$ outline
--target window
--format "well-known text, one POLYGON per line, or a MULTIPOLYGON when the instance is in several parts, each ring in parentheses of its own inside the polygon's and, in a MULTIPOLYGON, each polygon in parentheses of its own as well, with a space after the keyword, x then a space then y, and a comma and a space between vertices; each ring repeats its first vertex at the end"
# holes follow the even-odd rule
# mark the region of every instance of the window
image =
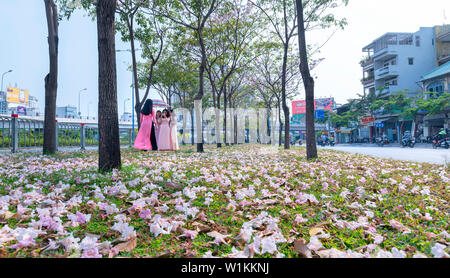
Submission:
POLYGON ((408 57, 408 63, 409 65, 413 65, 414 63, 414 58, 410 57, 409 59, 408 57))
POLYGON ((399 40, 399 45, 412 45, 413 40, 413 36, 411 35, 399 35, 398 42, 399 40))
POLYGON ((419 47, 420 47, 420 36, 416 36, 416 46, 419 47))
POLYGON ((385 85, 388 89, 389 87, 390 86, 397 86, 398 84, 396 77, 395 79, 386 80, 385 85))
POLYGON ((434 39, 432 39, 432 45, 434 45, 434 39))
POLYGON ((426 90, 429 92, 435 92, 435 94, 433 94, 429 97, 433 98, 436 98, 440 96, 443 92, 444 86, 443 82, 434 82, 427 86, 426 90))

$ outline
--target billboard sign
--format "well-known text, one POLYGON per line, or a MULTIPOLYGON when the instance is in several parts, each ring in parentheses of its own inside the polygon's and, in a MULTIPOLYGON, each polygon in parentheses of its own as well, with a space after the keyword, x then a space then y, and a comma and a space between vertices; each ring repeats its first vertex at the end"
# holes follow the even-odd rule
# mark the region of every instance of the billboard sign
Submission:
POLYGON ((17 114, 24 115, 26 115, 26 108, 23 106, 18 106, 17 109, 17 114))
MULTIPOLYGON (((331 111, 333 110, 335 105, 334 98, 324 98, 322 99, 316 99, 315 102, 315 110, 324 110, 331 111)), ((293 115, 298 114, 306 114, 306 102, 305 100, 302 100, 298 101, 292 101, 292 113, 293 115)))
POLYGON ((325 98, 321 99, 315 99, 315 109, 318 110, 323 110, 332 111, 334 108, 334 98, 325 98))
POLYGON ((305 100, 302 100, 298 101, 292 101, 292 114, 306 114, 306 102, 305 100))
POLYGON ((8 87, 7 88, 7 94, 6 99, 7 97, 7 102, 15 103, 20 104, 27 104, 28 102, 29 94, 28 90, 24 90, 16 88, 8 87))
POLYGON ((366 125, 375 121, 375 117, 366 117, 361 119, 361 123, 364 125, 366 125))

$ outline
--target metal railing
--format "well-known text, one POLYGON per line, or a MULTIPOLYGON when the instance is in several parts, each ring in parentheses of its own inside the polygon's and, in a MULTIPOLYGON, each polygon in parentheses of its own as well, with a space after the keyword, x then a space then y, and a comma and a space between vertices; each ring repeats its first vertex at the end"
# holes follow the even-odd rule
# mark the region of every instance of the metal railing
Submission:
MULTIPOLYGON (((32 119, 25 117, 20 117, 17 115, 0 116, 0 149, 9 149, 13 152, 17 152, 20 149, 39 148, 43 146, 44 134, 44 121, 39 119, 32 119)), ((99 141, 99 136, 98 125, 90 123, 89 126, 83 123, 63 122, 56 122, 57 148, 64 147, 79 147, 84 150, 86 146, 97 146, 99 141)), ((120 133, 120 141, 121 145, 127 145, 132 146, 131 129, 121 126, 119 131, 120 133)))

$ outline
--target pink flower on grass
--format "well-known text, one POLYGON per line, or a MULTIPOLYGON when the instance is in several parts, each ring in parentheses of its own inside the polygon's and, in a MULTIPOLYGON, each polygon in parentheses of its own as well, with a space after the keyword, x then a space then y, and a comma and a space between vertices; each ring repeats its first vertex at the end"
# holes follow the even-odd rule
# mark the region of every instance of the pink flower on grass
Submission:
POLYGON ((99 254, 98 248, 90 248, 92 249, 85 250, 82 255, 81 257, 84 258, 102 258, 101 254, 99 254))
POLYGON ((192 239, 193 239, 197 236, 198 232, 189 230, 186 230, 182 235, 182 237, 186 237, 192 239))
POLYGON ((294 221, 298 224, 304 223, 308 221, 308 219, 304 218, 303 217, 301 214, 297 214, 299 215, 296 215, 296 217, 294 221))
POLYGON ((139 214, 139 218, 140 217, 143 219, 150 219, 152 217, 152 213, 151 213, 150 209, 146 209, 142 210, 139 214))
POLYGON ((26 238, 20 241, 16 244, 13 245, 9 248, 13 249, 27 247, 31 246, 35 244, 35 242, 33 238, 26 238))

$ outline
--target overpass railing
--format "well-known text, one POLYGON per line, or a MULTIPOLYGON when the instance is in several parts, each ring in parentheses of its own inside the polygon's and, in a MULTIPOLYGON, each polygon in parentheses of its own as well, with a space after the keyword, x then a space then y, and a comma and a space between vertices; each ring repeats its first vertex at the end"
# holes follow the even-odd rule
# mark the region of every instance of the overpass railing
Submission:
MULTIPOLYGON (((40 119, 33 119, 29 117, 20 117, 17 115, 6 116, 0 115, 0 149, 9 149, 13 152, 17 152, 21 149, 39 148, 43 146, 44 130, 44 121, 40 119)), ((91 123, 57 122, 56 123, 57 148, 62 147, 79 147, 83 149, 88 146, 98 146, 98 139, 99 133, 98 128, 98 124, 91 123)), ((132 130, 128 127, 119 125, 120 141, 121 145, 132 145, 132 130)))

